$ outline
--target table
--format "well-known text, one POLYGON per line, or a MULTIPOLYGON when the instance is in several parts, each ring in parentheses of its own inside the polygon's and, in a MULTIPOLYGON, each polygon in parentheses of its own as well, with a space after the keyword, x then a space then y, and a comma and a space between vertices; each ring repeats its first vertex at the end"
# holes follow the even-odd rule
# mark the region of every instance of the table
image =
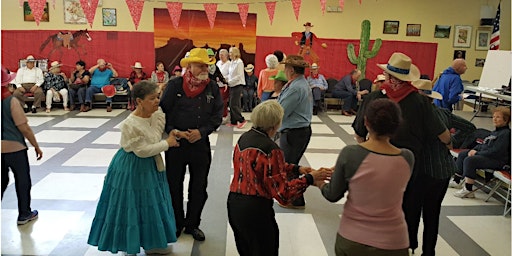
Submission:
POLYGON ((465 90, 473 91, 478 94, 474 104, 474 114, 470 121, 471 121, 476 117, 478 117, 478 113, 480 113, 482 104, 482 99, 488 99, 494 102, 496 106, 501 105, 510 106, 512 98, 510 95, 501 94, 497 89, 469 85, 465 85, 465 90))

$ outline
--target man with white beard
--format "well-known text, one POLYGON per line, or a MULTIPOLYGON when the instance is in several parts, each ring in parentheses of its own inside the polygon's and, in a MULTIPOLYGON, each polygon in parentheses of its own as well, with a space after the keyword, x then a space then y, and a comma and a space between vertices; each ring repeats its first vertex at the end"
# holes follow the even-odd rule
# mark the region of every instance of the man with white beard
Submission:
POLYGON ((207 183, 211 160, 211 152, 209 135, 221 125, 223 104, 216 81, 211 81, 208 76, 208 65, 215 63, 215 58, 209 58, 206 49, 200 48, 190 50, 190 57, 182 59, 180 63, 182 67, 186 67, 186 72, 182 76, 169 81, 160 103, 161 108, 166 115, 165 131, 170 134, 174 130, 180 145, 165 152, 166 171, 176 220, 177 234, 178 237, 184 228, 184 233, 192 235, 195 240, 204 241, 205 237, 203 231, 199 229, 201 213, 204 207, 207 197, 207 183), (183 205, 183 184, 187 165, 190 173, 189 192, 186 216, 183 205))

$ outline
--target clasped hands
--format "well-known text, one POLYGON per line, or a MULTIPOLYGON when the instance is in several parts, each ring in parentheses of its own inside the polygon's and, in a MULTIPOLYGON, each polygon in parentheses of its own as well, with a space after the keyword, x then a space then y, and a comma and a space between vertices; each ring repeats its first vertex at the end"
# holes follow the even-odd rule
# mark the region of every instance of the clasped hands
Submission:
POLYGON ((334 169, 334 167, 329 168, 323 167, 320 168, 316 170, 310 167, 301 166, 298 171, 302 174, 308 174, 308 173, 313 176, 314 181, 314 185, 320 188, 324 183, 325 185, 325 180, 329 180, 331 176, 334 169))
MULTIPOLYGON (((171 135, 170 133, 169 136, 170 138, 171 136, 176 140, 185 139, 191 143, 194 143, 198 141, 202 138, 200 131, 197 129, 189 129, 186 131, 180 131, 176 129, 171 131, 171 135)), ((176 146, 179 146, 179 142, 178 145, 176 146)))

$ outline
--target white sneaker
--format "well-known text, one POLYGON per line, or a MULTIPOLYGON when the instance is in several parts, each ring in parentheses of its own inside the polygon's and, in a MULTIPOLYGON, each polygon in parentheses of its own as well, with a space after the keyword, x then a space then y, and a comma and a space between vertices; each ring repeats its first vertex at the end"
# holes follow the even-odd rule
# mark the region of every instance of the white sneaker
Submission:
POLYGON ((463 188, 457 191, 453 194, 455 197, 464 198, 475 198, 475 194, 474 191, 468 191, 464 186, 463 188))
POLYGON ((449 187, 451 188, 462 189, 464 185, 465 181, 464 183, 464 180, 461 180, 460 183, 456 183, 453 179, 449 182, 449 187))

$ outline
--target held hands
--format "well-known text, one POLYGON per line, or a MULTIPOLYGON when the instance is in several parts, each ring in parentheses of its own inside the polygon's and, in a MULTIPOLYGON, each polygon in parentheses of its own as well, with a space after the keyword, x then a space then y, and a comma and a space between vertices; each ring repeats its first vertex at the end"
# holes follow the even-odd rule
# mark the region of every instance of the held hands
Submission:
POLYGON ((176 139, 176 136, 174 132, 171 132, 171 135, 170 133, 166 140, 169 147, 179 147, 179 143, 176 139))
POLYGON ((330 178, 332 174, 333 170, 332 168, 327 168, 323 167, 317 170, 313 170, 310 172, 308 173, 311 174, 313 176, 315 183, 314 181, 315 186, 317 183, 324 183, 325 180, 330 178))

